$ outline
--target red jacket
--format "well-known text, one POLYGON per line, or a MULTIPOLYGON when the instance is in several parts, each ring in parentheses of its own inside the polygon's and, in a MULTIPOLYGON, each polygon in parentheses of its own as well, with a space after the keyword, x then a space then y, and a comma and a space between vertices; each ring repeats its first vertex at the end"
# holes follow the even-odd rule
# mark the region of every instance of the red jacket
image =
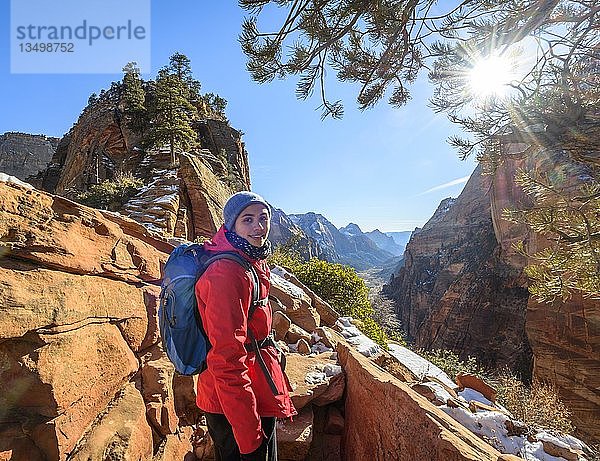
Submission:
MULTIPOLYGON (((240 265, 234 261, 222 259, 213 263, 199 279, 195 288, 200 315, 211 346, 206 359, 207 369, 199 375, 197 387, 197 406, 203 410, 212 413, 224 414, 232 426, 234 435, 241 453, 250 453, 258 448, 262 440, 260 417, 288 417, 297 414, 289 396, 290 387, 277 359, 277 350, 271 346, 261 350, 263 359, 280 393, 277 397, 271 389, 256 359, 254 352, 247 352, 244 344, 250 342, 247 333, 248 312, 252 296, 252 286, 251 275, 240 265)), ((260 278, 260 298, 267 297, 270 289, 270 271, 265 261, 253 260, 240 250, 234 248, 227 240, 222 226, 211 241, 204 244, 209 251, 235 251, 252 263, 260 278)), ((258 341, 265 338, 271 330, 272 318, 272 308, 268 305, 258 307, 251 317, 249 327, 258 341)))

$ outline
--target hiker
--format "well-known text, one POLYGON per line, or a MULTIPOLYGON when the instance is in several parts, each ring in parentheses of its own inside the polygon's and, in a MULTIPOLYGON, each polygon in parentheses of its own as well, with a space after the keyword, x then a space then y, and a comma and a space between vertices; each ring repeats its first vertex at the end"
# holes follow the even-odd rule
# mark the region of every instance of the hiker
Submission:
POLYGON ((297 414, 289 395, 290 385, 280 365, 280 355, 271 333, 272 313, 268 300, 270 284, 270 271, 265 260, 271 253, 271 245, 267 239, 270 228, 271 208, 259 194, 243 191, 230 197, 223 209, 224 224, 204 247, 211 252, 236 252, 250 262, 258 274, 259 286, 258 294, 263 301, 249 317, 253 291, 252 274, 233 260, 220 259, 210 265, 196 283, 195 289, 201 320, 211 346, 206 358, 206 369, 198 377, 197 406, 205 412, 208 429, 215 446, 215 461, 242 460, 277 460, 276 431, 276 418, 285 418, 297 414), (251 345, 253 338, 258 343, 262 364, 251 345))

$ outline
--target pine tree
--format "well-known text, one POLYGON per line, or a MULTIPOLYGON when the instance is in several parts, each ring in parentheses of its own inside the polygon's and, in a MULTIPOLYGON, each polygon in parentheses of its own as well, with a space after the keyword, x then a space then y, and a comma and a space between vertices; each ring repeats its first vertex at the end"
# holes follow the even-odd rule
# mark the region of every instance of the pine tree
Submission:
POLYGON ((203 97, 206 103, 212 112, 225 118, 225 111, 227 104, 227 100, 221 97, 217 94, 211 93, 206 93, 203 97))
MULTIPOLYGON (((463 159, 474 154, 489 173, 503 160, 502 137, 508 133, 523 137, 530 147, 524 154, 537 152, 541 149, 566 152, 572 159, 583 163, 590 172, 580 196, 586 205, 559 198, 570 193, 557 187, 551 198, 539 205, 544 211, 513 215, 511 219, 522 219, 532 231, 553 237, 556 244, 538 255, 540 263, 527 269, 534 282, 533 292, 546 300, 578 291, 596 297, 597 279, 586 277, 585 270, 598 274, 596 238, 599 205, 593 191, 599 189, 600 161, 600 51, 598 37, 600 10, 594 0, 523 0, 468 1, 444 4, 431 0, 325 0, 318 2, 267 0, 240 0, 240 5, 252 14, 244 22, 240 42, 248 59, 247 68, 255 82, 264 83, 291 75, 299 77, 296 95, 305 100, 318 88, 323 110, 322 117, 342 117, 343 109, 340 101, 331 101, 325 92, 326 70, 333 69, 339 80, 358 84, 357 102, 360 109, 370 108, 388 94, 390 104, 400 107, 410 99, 409 88, 422 70, 428 70, 435 89, 431 104, 436 111, 443 112, 471 136, 449 138, 463 159), (490 58, 516 56, 522 43, 527 50, 527 69, 508 83, 509 97, 477 98, 471 88, 471 70, 480 62, 490 58), (258 21, 263 9, 276 6, 284 11, 282 24, 269 31, 259 30, 258 21), (564 224, 577 222, 585 228, 587 247, 579 247, 569 240, 576 237, 564 224)), ((533 179, 520 178, 520 184, 531 190, 533 179)), ((527 172, 534 179, 534 172, 527 172)))
POLYGON ((136 62, 129 62, 123 69, 124 75, 122 81, 122 99, 124 107, 124 112, 128 119, 128 126, 134 131, 142 134, 148 122, 147 117, 147 111, 145 105, 145 93, 140 76, 140 70, 136 62))
POLYGON ((201 100, 201 83, 193 77, 192 72, 190 59, 182 53, 176 52, 170 58, 169 64, 167 68, 169 72, 177 76, 181 82, 183 82, 187 89, 187 99, 198 108, 198 104, 201 100))
POLYGON ((531 282, 530 291, 541 302, 552 302, 557 299, 566 300, 575 292, 579 292, 585 297, 600 300, 600 184, 588 176, 584 184, 578 187, 555 185, 549 177, 539 178, 526 171, 519 171, 515 180, 533 200, 533 206, 524 210, 504 210, 504 217, 513 222, 526 224, 532 231, 538 233, 550 242, 549 246, 533 254, 529 254, 521 241, 516 248, 534 261, 525 270, 531 282))
POLYGON ((196 133, 192 127, 192 122, 197 116, 196 108, 188 101, 188 91, 187 87, 177 74, 171 74, 167 68, 163 68, 159 72, 156 80, 151 129, 149 134, 150 144, 154 146, 165 144, 169 145, 172 165, 176 163, 175 155, 176 151, 186 150, 196 145, 196 133))

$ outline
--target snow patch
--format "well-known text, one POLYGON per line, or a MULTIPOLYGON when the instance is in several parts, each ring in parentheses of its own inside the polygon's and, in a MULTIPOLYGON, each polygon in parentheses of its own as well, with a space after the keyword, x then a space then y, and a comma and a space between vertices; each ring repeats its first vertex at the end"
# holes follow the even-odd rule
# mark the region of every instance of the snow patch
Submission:
POLYGON ((355 346, 355 349, 366 357, 371 357, 377 355, 381 352, 381 348, 373 341, 360 332, 358 328, 352 324, 352 317, 339 317, 334 326, 351 345, 355 346))
POLYGON ((322 372, 308 372, 306 376, 305 377, 305 381, 307 384, 316 385, 327 382, 327 377, 326 373, 322 372))
POLYGON ((290 282, 286 280, 281 276, 274 270, 271 273, 271 282, 283 287, 288 294, 295 298, 300 299, 304 298, 305 294, 303 290, 298 287, 290 282))
POLYGON ((417 377, 421 379, 428 377, 436 378, 452 389, 456 389, 457 385, 441 369, 422 357, 410 350, 398 344, 389 344, 389 353, 397 359, 413 373, 417 377))
POLYGON ((28 189, 34 189, 34 187, 30 184, 23 181, 13 176, 0 172, 0 182, 4 182, 16 184, 20 186, 24 187, 28 189))

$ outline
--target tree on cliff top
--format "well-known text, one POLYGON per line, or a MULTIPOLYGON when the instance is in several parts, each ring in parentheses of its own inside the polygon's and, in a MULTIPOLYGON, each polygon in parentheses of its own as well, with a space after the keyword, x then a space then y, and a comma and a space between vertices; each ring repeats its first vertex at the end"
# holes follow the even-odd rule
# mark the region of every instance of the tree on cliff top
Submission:
POLYGON ((175 165, 175 152, 195 147, 197 135, 191 126, 192 122, 198 116, 196 108, 189 100, 189 89, 176 73, 170 73, 169 68, 164 68, 159 71, 156 82, 153 107, 151 111, 152 115, 149 136, 149 145, 158 146, 165 144, 169 146, 171 157, 171 163, 175 165))
POLYGON ((193 77, 191 66, 191 60, 184 54, 177 52, 169 58, 169 64, 166 68, 170 73, 176 75, 180 81, 184 84, 187 89, 187 98, 190 103, 197 107, 202 98, 201 97, 201 83, 193 77))
POLYGON ((122 81, 122 99, 124 107, 124 112, 128 120, 128 125, 134 132, 142 133, 148 122, 147 117, 147 111, 145 105, 145 93, 140 75, 140 70, 136 62, 129 62, 123 69, 124 75, 122 81))
MULTIPOLYGON (((574 160, 586 163, 589 173, 587 183, 592 189, 598 185, 600 140, 598 133, 600 105, 600 7, 596 0, 467 0, 441 4, 433 0, 239 0, 240 5, 253 15, 244 21, 240 42, 248 58, 247 67, 254 81, 263 83, 292 75, 299 76, 296 95, 305 100, 318 88, 323 116, 342 117, 343 109, 340 101, 331 101, 326 92, 326 69, 335 70, 338 80, 359 84, 357 100, 360 109, 370 108, 388 94, 390 104, 400 107, 410 99, 409 86, 414 83, 420 71, 427 70, 436 89, 431 104, 437 112, 445 111, 451 120, 473 136, 469 138, 453 137, 449 140, 463 158, 473 154, 492 172, 501 159, 501 138, 508 133, 529 133, 530 153, 542 148, 566 151, 574 160), (283 9, 283 21, 273 32, 259 31, 258 18, 268 5, 283 9), (488 85, 496 81, 496 89, 488 85)), ((554 275, 579 274, 580 260, 598 245, 600 230, 596 209, 588 207, 577 211, 586 214, 587 229, 573 231, 587 238, 587 250, 579 253, 579 258, 562 259, 554 275)), ((554 237, 558 254, 569 253, 569 239, 560 238, 559 229, 547 220, 534 225, 535 216, 520 218, 533 230, 554 237)), ((565 208, 546 203, 555 215, 566 213, 565 208)))

